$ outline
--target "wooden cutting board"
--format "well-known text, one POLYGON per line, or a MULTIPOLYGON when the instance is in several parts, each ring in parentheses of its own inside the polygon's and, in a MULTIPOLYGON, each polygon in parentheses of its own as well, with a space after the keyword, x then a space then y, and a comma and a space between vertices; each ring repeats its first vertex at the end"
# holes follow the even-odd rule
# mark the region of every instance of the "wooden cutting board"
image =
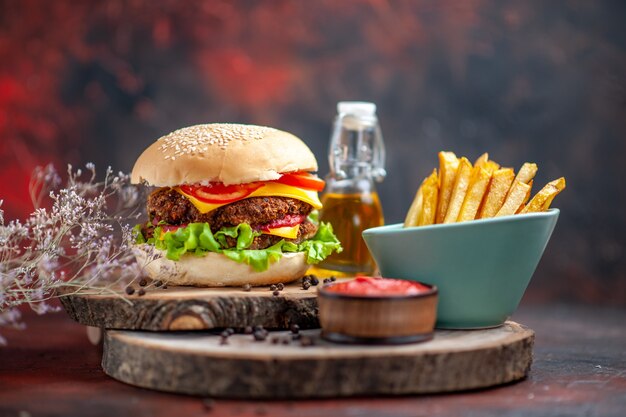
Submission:
POLYGON ((256 287, 248 291, 232 287, 212 288, 180 287, 170 286, 165 289, 154 287, 145 290, 145 295, 139 296, 137 292, 129 296, 121 289, 116 294, 94 294, 88 291, 64 295, 61 299, 64 308, 73 319, 84 325, 109 329, 146 330, 156 331, 197 330, 232 327, 237 328, 260 325, 266 328, 285 329, 294 323, 303 328, 315 328, 320 326, 317 316, 316 286, 304 291, 299 282, 290 284, 276 296, 266 287, 256 287))
POLYGON ((116 331, 106 331, 102 366, 106 373, 116 379, 132 385, 164 391, 205 396, 249 399, 302 398, 380 395, 397 395, 446 392, 488 387, 522 379, 528 374, 532 361, 533 331, 509 320, 503 326, 491 329, 467 331, 436 331, 434 339, 425 343, 391 346, 336 345, 320 339, 320 330, 301 331, 304 337, 314 341, 313 346, 302 346, 300 340, 294 340, 285 345, 281 341, 292 339, 289 331, 274 332, 264 341, 255 341, 252 335, 236 334, 228 338, 228 344, 221 344, 221 336, 197 332, 191 333, 116 331), (276 337, 278 344, 271 342, 276 337))

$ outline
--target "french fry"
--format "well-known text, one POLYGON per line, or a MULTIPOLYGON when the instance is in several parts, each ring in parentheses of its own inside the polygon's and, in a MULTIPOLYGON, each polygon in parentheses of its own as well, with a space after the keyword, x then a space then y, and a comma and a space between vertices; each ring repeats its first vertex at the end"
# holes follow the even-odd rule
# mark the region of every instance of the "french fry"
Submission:
POLYGON ((534 177, 538 169, 536 163, 531 163, 525 162, 522 166, 518 172, 515 180, 523 183, 528 184, 534 177))
POLYGON ((534 178, 538 169, 535 163, 524 162, 517 175, 513 168, 502 167, 497 163, 489 159, 488 153, 484 153, 477 158, 473 166, 466 157, 459 158, 452 152, 439 152, 439 173, 436 168, 430 175, 422 181, 405 219, 405 227, 426 225, 438 223, 449 223, 518 214, 544 211, 548 210, 553 200, 566 186, 565 178, 559 178, 549 183, 530 199, 534 178))
POLYGON ((477 216, 478 219, 494 217, 502 206, 513 181, 515 176, 515 174, 512 168, 503 168, 501 169, 497 169, 493 174, 484 200, 477 216))
POLYGON ((430 176, 424 179, 417 192, 413 202, 405 219, 404 227, 422 226, 423 225, 433 224, 435 219, 438 196, 438 180, 437 171, 435 168, 430 176))
POLYGON ((435 223, 439 223, 443 222, 447 212, 459 164, 459 160, 453 152, 440 152, 438 153, 440 167, 439 172, 439 192, 435 223))
POLYGON ((418 225, 418 220, 423 208, 423 182, 418 189, 410 207, 404 222, 404 227, 413 227, 418 225))
POLYGON ((513 184, 510 189, 501 208, 498 211, 494 217, 513 215, 519 210, 522 205, 526 203, 530 195, 530 191, 532 187, 532 179, 528 185, 518 180, 514 180, 513 184))
POLYGON ((493 172, 501 167, 500 166, 500 165, 494 161, 488 159, 488 153, 484 153, 478 158, 477 158, 474 164, 474 170, 478 167, 482 167, 487 170, 493 172))
MULTIPOLYGON (((528 191, 528 198, 522 202, 522 204, 516 208, 514 212, 508 214, 514 214, 521 210, 529 197, 532 189, 532 181, 538 169, 536 164, 527 162, 522 165, 522 166, 518 172, 513 183, 511 187, 508 191, 505 200, 505 204, 509 198, 511 193, 518 182, 524 184, 530 184, 531 187, 528 191)), ((497 214, 493 217, 496 217, 503 214, 497 214)), ((519 187, 515 189, 519 192, 519 187)), ((514 199, 510 201, 516 201, 514 199)))
POLYGON ((494 161, 490 160, 488 161, 487 161, 482 165, 484 168, 492 173, 499 169, 500 167, 500 165, 494 161))
POLYGON ((480 165, 488 165, 486 160, 485 163, 474 167, 467 193, 461 207, 460 212, 456 221, 459 222, 471 220, 475 219, 479 208, 489 184, 492 175, 492 171, 490 168, 486 169, 480 165))
POLYGON ((423 189, 423 203, 421 212, 418 217, 418 226, 433 224, 435 221, 439 190, 438 187, 438 181, 437 170, 435 169, 429 177, 425 179, 422 185, 423 189))
POLYGON ((555 196, 559 194, 566 186, 565 178, 561 177, 545 185, 530 201, 520 213, 526 213, 546 211, 550 206, 555 196))
POLYGON ((566 188, 565 179, 564 177, 560 177, 563 179, 562 188, 557 192, 552 194, 544 203, 542 207, 542 211, 547 211, 550 207, 554 199, 562 190, 566 188))
POLYGON ((443 223, 451 223, 456 221, 459 214, 469 186, 472 172, 472 165, 464 156, 460 160, 455 181, 445 217, 443 223))
POLYGON ((478 157, 474 163, 474 166, 480 166, 488 162, 489 160, 488 153, 486 152, 484 153, 478 157))

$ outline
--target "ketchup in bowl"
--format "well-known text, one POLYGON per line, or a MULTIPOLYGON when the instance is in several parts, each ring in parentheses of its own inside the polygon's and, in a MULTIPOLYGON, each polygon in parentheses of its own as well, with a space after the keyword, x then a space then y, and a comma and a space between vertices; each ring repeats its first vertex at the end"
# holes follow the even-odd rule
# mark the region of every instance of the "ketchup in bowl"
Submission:
POLYGON ((404 296, 425 293, 433 290, 431 288, 418 282, 398 279, 381 278, 377 278, 362 276, 357 276, 354 280, 336 283, 325 287, 325 291, 357 296, 404 296))
POLYGON ((332 342, 342 343, 391 344, 411 343, 429 340, 433 337, 438 292, 436 287, 409 280, 357 276, 356 279, 328 284, 319 288, 318 293, 319 318, 322 329, 322 337, 332 342))

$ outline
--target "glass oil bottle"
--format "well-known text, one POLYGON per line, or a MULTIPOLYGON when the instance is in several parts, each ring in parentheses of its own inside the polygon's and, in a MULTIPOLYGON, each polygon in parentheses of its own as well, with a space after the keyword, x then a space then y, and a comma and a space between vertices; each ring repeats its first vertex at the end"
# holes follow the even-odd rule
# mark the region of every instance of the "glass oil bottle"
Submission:
POLYGON ((321 200, 323 204, 319 220, 331 223, 336 234, 343 246, 343 252, 333 254, 309 271, 323 277, 333 275, 339 277, 354 276, 359 274, 372 275, 376 269, 375 263, 369 252, 361 235, 363 230, 384 224, 383 212, 374 182, 382 182, 386 174, 384 167, 385 161, 385 149, 374 103, 362 102, 339 102, 337 108, 338 113, 335 120, 329 146, 329 158, 330 172, 326 179, 326 188, 321 200))

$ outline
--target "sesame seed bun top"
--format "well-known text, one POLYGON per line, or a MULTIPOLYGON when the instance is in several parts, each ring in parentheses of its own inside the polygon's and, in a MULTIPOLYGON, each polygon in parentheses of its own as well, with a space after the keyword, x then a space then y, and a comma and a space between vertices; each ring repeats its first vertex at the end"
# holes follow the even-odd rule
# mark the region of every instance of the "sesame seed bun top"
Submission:
POLYGON ((294 135, 274 128, 251 125, 217 123, 192 126, 180 129, 160 138, 145 150, 137 160, 131 174, 131 182, 136 183, 145 182, 153 186, 171 186, 186 184, 221 182, 227 185, 278 179, 282 173, 301 171, 318 171, 317 163, 313 154, 304 142, 294 135))

